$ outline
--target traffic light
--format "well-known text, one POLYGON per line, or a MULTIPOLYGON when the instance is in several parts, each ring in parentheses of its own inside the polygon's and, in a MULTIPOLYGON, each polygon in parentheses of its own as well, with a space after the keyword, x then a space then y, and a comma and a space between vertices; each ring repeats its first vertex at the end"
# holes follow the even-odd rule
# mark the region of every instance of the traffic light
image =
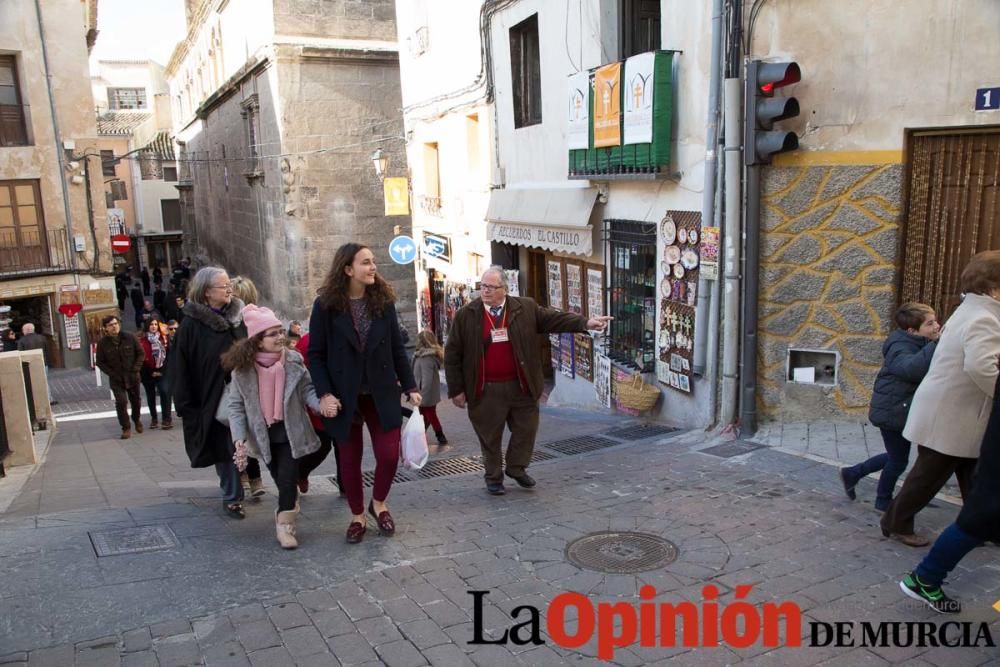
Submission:
POLYGON ((751 61, 746 64, 747 94, 746 99, 744 157, 746 166, 771 163, 771 155, 798 149, 798 136, 793 132, 772 129, 773 123, 800 115, 799 104, 795 97, 774 97, 775 90, 801 81, 800 68, 796 62, 773 62, 751 61))

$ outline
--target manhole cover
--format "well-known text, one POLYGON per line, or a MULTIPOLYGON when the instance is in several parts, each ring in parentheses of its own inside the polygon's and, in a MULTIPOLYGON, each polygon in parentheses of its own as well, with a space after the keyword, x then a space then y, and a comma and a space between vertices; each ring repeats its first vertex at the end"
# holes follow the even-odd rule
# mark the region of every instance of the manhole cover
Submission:
POLYGON ((143 526, 134 528, 95 532, 89 533, 94 550, 98 557, 111 556, 169 549, 178 546, 177 538, 167 526, 143 526))
POLYGON ((631 574, 658 569, 675 561, 678 555, 678 548, 672 543, 655 535, 633 532, 603 532, 586 535, 571 542, 566 549, 566 557, 570 562, 579 567, 600 572, 618 574, 631 574))
POLYGON ((764 445, 754 443, 742 442, 737 441, 714 446, 700 451, 701 453, 708 454, 723 458, 730 458, 743 455, 764 447, 764 445))

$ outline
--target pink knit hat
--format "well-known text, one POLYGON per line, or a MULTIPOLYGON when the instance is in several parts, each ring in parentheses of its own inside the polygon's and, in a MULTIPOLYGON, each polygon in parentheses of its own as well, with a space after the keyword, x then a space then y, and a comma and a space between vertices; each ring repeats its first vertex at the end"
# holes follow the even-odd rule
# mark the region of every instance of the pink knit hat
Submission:
POLYGON ((247 328, 248 337, 252 338, 258 334, 276 326, 282 326, 282 322, 278 319, 270 309, 251 304, 244 307, 242 312, 243 320, 247 328))

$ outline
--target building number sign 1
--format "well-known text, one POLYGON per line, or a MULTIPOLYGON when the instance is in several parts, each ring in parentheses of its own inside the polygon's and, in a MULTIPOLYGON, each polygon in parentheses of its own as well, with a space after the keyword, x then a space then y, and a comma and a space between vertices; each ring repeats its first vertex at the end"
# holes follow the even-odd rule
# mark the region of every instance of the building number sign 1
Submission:
POLYGON ((1000 87, 977 88, 974 109, 978 111, 1000 110, 1000 87))

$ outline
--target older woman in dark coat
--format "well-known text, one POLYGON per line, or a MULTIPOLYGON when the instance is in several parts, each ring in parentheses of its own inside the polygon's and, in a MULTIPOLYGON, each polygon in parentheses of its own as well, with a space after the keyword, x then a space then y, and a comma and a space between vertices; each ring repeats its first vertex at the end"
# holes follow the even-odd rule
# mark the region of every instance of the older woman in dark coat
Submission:
POLYGON ((185 447, 193 468, 215 466, 220 481, 225 509, 235 518, 243 518, 243 491, 239 473, 233 461, 233 445, 229 429, 214 418, 228 379, 221 365, 221 356, 238 339, 247 337, 241 316, 243 302, 233 297, 228 273, 220 267, 204 267, 197 272, 191 282, 188 301, 184 308, 185 316, 171 348, 169 371, 176 411, 183 421, 185 447))
POLYGON ((987 541, 1000 542, 1000 378, 994 391, 992 410, 981 447, 977 468, 971 491, 965 501, 956 521, 943 531, 919 566, 900 582, 900 587, 908 596, 925 602, 937 611, 944 613, 960 613, 961 603, 946 596, 941 588, 944 579, 970 551, 987 541))

